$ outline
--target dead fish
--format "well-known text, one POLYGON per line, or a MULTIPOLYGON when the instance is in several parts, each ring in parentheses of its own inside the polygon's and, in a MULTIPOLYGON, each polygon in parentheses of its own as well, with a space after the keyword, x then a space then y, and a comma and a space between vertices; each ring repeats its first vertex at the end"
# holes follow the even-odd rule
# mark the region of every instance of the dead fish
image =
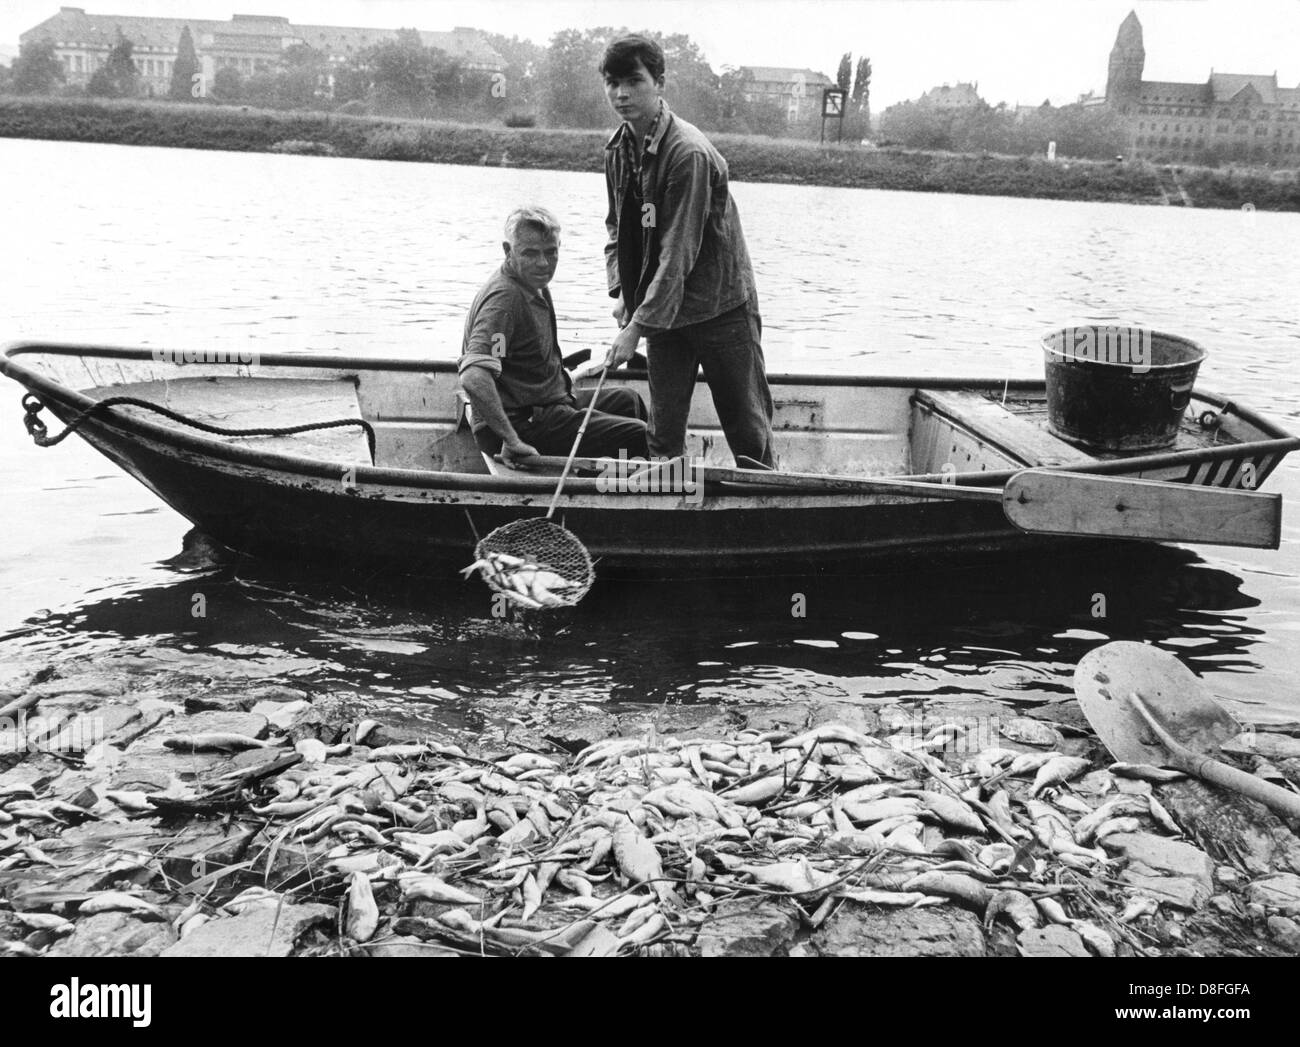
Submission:
POLYGON ((399 876, 398 881, 404 900, 415 898, 446 903, 480 905, 481 899, 458 888, 451 886, 432 874, 422 873, 411 873, 399 876))
POLYGON ((1145 915, 1153 915, 1158 911, 1159 905, 1155 900, 1147 896, 1140 895, 1131 898, 1118 921, 1122 923, 1129 923, 1145 915))
POLYGON ((360 873, 368 874, 378 872, 383 866, 379 856, 384 852, 374 851, 368 851, 355 854, 342 855, 327 862, 327 868, 345 875, 360 873))
POLYGON ((1089 814, 1078 820, 1074 825, 1073 832, 1076 842, 1082 845, 1087 845, 1092 842, 1097 828, 1105 822, 1120 815, 1142 811, 1146 809, 1144 798, 1125 795, 1121 795, 1102 804, 1089 814))
POLYGON ((1062 737, 1059 732, 1041 720, 1030 717, 1016 717, 998 725, 1000 733, 1013 740, 1025 744, 1055 747, 1061 745, 1062 737))
POLYGON ((842 724, 834 723, 824 723, 812 729, 774 745, 775 750, 788 748, 801 749, 806 745, 829 742, 842 742, 858 747, 870 746, 877 744, 876 740, 842 724))
POLYGON ((282 896, 263 887, 254 886, 247 889, 221 907, 231 914, 238 915, 244 912, 264 908, 274 908, 280 905, 282 896))
POLYGON ((5 809, 10 814, 18 818, 33 819, 54 822, 58 822, 59 818, 47 808, 33 803, 19 801, 8 804, 5 809))
POLYGON ((374 760, 405 760, 416 759, 430 752, 429 746, 422 743, 406 743, 402 744, 393 744, 372 749, 367 759, 374 760))
POLYGON ((1078 934, 1088 948, 1099 957, 1113 958, 1116 954, 1115 943, 1109 934, 1094 924, 1083 920, 1074 920, 1071 925, 1072 929, 1078 934))
POLYGON ((1058 756, 1040 767, 1030 792, 1030 796, 1037 796, 1046 788, 1052 785, 1065 782, 1081 774, 1090 767, 1090 761, 1077 757, 1058 756))
POLYGON ((1064 792, 1055 797, 1054 802, 1057 807, 1070 811, 1076 814, 1085 815, 1092 813, 1093 809, 1090 804, 1077 797, 1064 792))
POLYGON ((559 763, 541 754, 522 752, 513 755, 498 764, 503 770, 513 775, 517 775, 524 772, 545 771, 559 771, 559 763))
POLYGON ((637 946, 649 942, 670 929, 666 918, 660 913, 654 912, 647 921, 630 933, 619 936, 623 945, 637 946))
POLYGON ((873 770, 882 776, 901 781, 924 778, 927 773, 926 765, 917 757, 884 745, 872 745, 864 747, 857 752, 860 759, 873 770))
POLYGON ((1108 769, 1112 774, 1124 778, 1137 779, 1159 783, 1169 782, 1183 779, 1188 776, 1183 772, 1171 769, 1144 764, 1120 763, 1111 764, 1108 769))
POLYGON ((79 915, 86 915, 114 911, 140 912, 158 916, 164 915, 162 911, 157 905, 137 896, 118 891, 106 891, 98 894, 82 902, 77 910, 79 915))
POLYGON ((985 911, 993 894, 988 887, 975 878, 961 873, 931 871, 914 876, 903 884, 903 889, 947 898, 961 902, 980 913, 985 911))
POLYGON ((926 811, 932 814, 942 822, 952 827, 974 833, 981 833, 985 831, 985 825, 973 809, 959 799, 936 792, 923 791, 909 794, 919 799, 926 811))
POLYGON ((1168 811, 1158 800, 1154 795, 1148 794, 1146 800, 1149 813, 1161 826, 1174 835, 1182 835, 1181 828, 1168 811))
POLYGON ((791 894, 802 894, 826 890, 840 879, 834 874, 820 871, 811 866, 806 858, 798 862, 782 862, 765 865, 739 865, 736 870, 750 876, 759 883, 779 888, 791 894))
POLYGON ((521 897, 523 903, 522 918, 526 923, 541 905, 543 894, 537 882, 535 875, 530 872, 524 878, 520 887, 521 897))
POLYGON ((787 781, 784 776, 770 776, 744 786, 730 790, 722 794, 729 802, 746 805, 758 805, 774 798, 782 793, 786 789, 787 781))
POLYGON ((467 850, 467 842, 458 834, 452 830, 442 830, 431 833, 418 833, 401 831, 393 832, 391 837, 394 841, 428 849, 433 855, 455 853, 467 850))
POLYGON ((900 817, 912 819, 925 809, 921 802, 911 797, 887 797, 863 803, 851 802, 839 804, 846 816, 854 822, 861 824, 879 822, 892 818, 900 817))
POLYGON ((826 837, 826 846, 833 852, 861 855, 873 854, 885 847, 885 837, 877 831, 837 831, 826 837))
POLYGON ((928 848, 922 843, 913 826, 920 823, 910 823, 896 828, 885 837, 886 846, 891 850, 914 854, 928 854, 928 848))
POLYGON ((1055 751, 1044 753, 1024 753, 1013 759, 1005 774, 1013 777, 1036 771, 1050 761, 1064 755, 1055 751))
POLYGON ((1109 819, 1102 823, 1096 830, 1095 839, 1099 842, 1109 835, 1116 833, 1130 833, 1140 831, 1141 823, 1137 818, 1130 816, 1122 816, 1109 819))
POLYGON ((1000 765, 1012 760, 1019 755, 1019 751, 996 747, 991 747, 980 751, 972 759, 972 768, 981 780, 989 778, 996 774, 1000 765))
POLYGON ((1060 904, 1052 897, 1041 897, 1035 900, 1038 909, 1049 922, 1068 926, 1073 922, 1060 904))
POLYGON ((1222 743, 1220 747, 1225 752, 1240 755, 1254 755, 1276 760, 1300 757, 1300 739, 1281 734, 1250 730, 1222 743))
POLYGON ((1039 913, 1033 901, 1022 892, 1010 889, 997 891, 990 899, 984 914, 984 926, 991 929, 998 915, 1005 914, 1018 931, 1036 928, 1040 925, 1039 913))
POLYGON ((28 913, 13 911, 12 916, 25 926, 33 930, 48 931, 60 936, 71 932, 74 927, 74 923, 62 917, 53 914, 41 913, 28 913))
POLYGON ((986 846, 978 853, 978 861, 996 874, 1004 874, 1009 871, 1016 854, 1016 849, 1005 843, 995 843, 986 846))
MULTIPOLYGON (((633 884, 659 880, 664 876, 662 861, 658 851, 630 821, 624 818, 612 833, 612 850, 619 869, 633 884)), ((662 890, 666 884, 651 884, 657 891, 662 890)))
POLYGON ((271 743, 253 738, 247 735, 233 732, 208 732, 196 734, 176 735, 164 738, 162 744, 167 748, 185 752, 221 751, 228 752, 273 747, 271 743))
POLYGON ((285 817, 295 817, 316 810, 321 806, 320 802, 313 800, 297 800, 286 802, 272 802, 260 807, 255 806, 250 808, 255 814, 285 817))
POLYGON ((0 800, 21 799, 28 799, 35 800, 36 796, 36 791, 30 784, 18 784, 16 783, 0 786, 0 800))
POLYGON ((896 891, 867 888, 860 888, 853 890, 845 890, 836 893, 835 897, 872 905, 901 907, 916 905, 928 896, 919 892, 896 891))
POLYGON ((148 794, 143 791, 107 790, 104 794, 105 798, 109 800, 124 810, 135 812, 151 811, 155 808, 147 801, 148 794))
POLYGON ((347 913, 344 932, 352 939, 358 942, 366 942, 372 937, 378 928, 379 912, 368 877, 362 872, 352 872, 347 897, 347 913))

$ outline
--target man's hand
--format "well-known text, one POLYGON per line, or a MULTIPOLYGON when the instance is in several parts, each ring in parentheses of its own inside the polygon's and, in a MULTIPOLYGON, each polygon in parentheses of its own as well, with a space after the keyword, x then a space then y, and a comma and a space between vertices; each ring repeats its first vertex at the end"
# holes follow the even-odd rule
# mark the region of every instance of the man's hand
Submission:
POLYGON ((635 354, 641 335, 640 326, 634 322, 629 322, 614 339, 605 361, 606 367, 613 369, 632 359, 635 354))
POLYGON ((628 319, 626 307, 623 299, 621 295, 612 311, 612 315, 619 327, 623 328, 626 326, 628 319))
POLYGON ((516 467, 521 464, 526 464, 526 459, 539 456, 539 452, 535 448, 516 437, 513 441, 503 443, 501 455, 503 461, 507 466, 516 467))

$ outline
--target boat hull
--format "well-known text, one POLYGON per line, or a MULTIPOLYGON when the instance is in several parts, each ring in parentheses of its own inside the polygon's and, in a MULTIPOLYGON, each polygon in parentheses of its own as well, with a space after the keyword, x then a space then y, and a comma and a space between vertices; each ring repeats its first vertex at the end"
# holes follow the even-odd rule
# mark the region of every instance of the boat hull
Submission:
MULTIPOLYGON (((0 371, 16 379, 66 423, 106 396, 151 389, 174 406, 198 390, 214 418, 284 426, 291 404, 286 389, 301 389, 304 417, 368 419, 377 435, 377 454, 353 430, 332 430, 331 444, 209 436, 133 407, 107 409, 82 420, 78 433, 211 538, 239 552, 446 577, 470 561, 477 537, 513 520, 544 515, 556 477, 489 472, 454 407, 455 364, 268 353, 256 364, 179 364, 144 350, 30 344, 9 347, 0 358, 0 371), (457 453, 430 458, 431 446, 459 442, 457 453)), ((964 501, 831 489, 796 491, 726 481, 664 493, 603 486, 598 477, 574 475, 565 485, 558 518, 585 543, 604 575, 800 574, 838 571, 898 558, 965 561, 976 555, 1098 549, 1120 540, 1026 534, 1008 522, 998 501, 964 501)), ((772 375, 784 469, 798 471, 800 457, 831 471, 836 448, 847 448, 838 470, 999 488, 1019 468, 1045 464, 1103 474, 1230 487, 1257 486, 1298 441, 1273 424, 1233 406, 1234 443, 1224 447, 1190 434, 1188 448, 1169 454, 1105 460, 1081 456, 1007 410, 1007 396, 1041 397, 1043 383, 895 377, 847 378, 772 375)), ((726 449, 707 397, 696 396, 692 425, 695 453, 717 464, 726 449)), ((1207 393, 1199 398, 1227 415, 1226 402, 1207 393)))

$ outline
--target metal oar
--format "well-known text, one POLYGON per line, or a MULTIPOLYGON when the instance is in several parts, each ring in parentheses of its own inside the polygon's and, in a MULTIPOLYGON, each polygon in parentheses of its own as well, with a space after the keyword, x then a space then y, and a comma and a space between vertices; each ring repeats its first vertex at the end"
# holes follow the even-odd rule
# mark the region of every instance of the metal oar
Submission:
POLYGON ((1171 654, 1145 644, 1119 640, 1093 650, 1080 661, 1074 675, 1075 692, 1082 711, 1111 755, 1121 762, 1168 766, 1252 798, 1289 818, 1300 818, 1300 796, 1216 759, 1219 746, 1242 731, 1241 726, 1207 694, 1201 681, 1171 654))

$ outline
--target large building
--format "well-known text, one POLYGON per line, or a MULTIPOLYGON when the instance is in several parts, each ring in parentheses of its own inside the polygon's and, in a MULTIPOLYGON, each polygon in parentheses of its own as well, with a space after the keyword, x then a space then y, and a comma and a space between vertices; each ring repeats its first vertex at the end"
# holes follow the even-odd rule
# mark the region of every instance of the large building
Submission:
MULTIPOLYGON (((158 94, 167 92, 182 30, 188 25, 205 79, 209 82, 217 69, 230 66, 246 76, 274 68, 282 51, 295 45, 308 45, 325 54, 331 64, 342 65, 372 45, 397 38, 397 30, 291 24, 286 17, 263 15, 234 15, 229 21, 88 14, 83 8, 64 6, 58 13, 19 36, 22 44, 43 40, 52 41, 57 59, 63 64, 68 84, 85 85, 96 70, 103 67, 120 34, 131 41, 143 92, 158 94)), ((472 71, 501 72, 506 64, 478 30, 459 27, 449 32, 419 32, 424 45, 443 50, 472 71)))
POLYGON ((1142 27, 1134 11, 1122 23, 1110 55, 1106 93, 1106 104, 1123 118, 1127 130, 1130 156, 1158 161, 1240 160, 1286 167, 1300 167, 1300 88, 1280 88, 1276 75, 1211 73, 1205 83, 1182 83, 1142 80, 1145 57, 1142 27))
POLYGON ((954 86, 944 84, 933 88, 923 94, 918 100, 918 104, 926 107, 947 110, 976 108, 984 103, 978 94, 978 82, 970 83, 959 82, 954 86))
POLYGON ((740 70, 745 79, 742 94, 748 102, 769 101, 780 105, 790 121, 797 121, 810 112, 820 112, 822 95, 825 88, 836 86, 835 81, 821 73, 805 68, 742 66, 740 70))

